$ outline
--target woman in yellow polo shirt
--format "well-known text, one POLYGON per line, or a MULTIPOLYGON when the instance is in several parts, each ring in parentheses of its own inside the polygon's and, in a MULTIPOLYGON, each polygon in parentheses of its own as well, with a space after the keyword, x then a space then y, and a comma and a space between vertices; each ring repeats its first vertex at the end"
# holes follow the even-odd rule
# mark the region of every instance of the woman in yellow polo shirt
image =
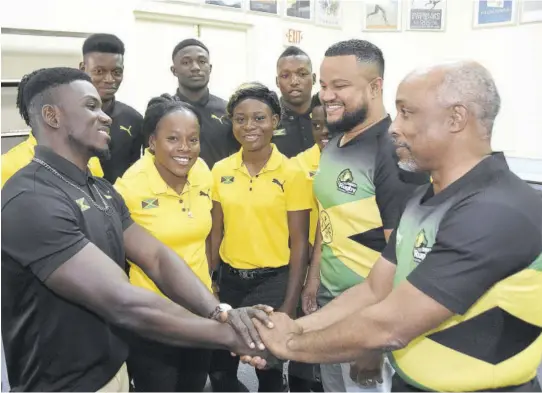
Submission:
MULTIPOLYGON (((227 112, 232 121, 234 135, 242 147, 240 151, 214 165, 212 172, 214 183, 212 195, 214 201, 212 246, 213 266, 217 266, 221 260, 220 278, 218 283, 220 300, 234 307, 262 304, 267 304, 294 317, 305 275, 308 256, 308 230, 311 202, 309 194, 304 191, 311 186, 302 170, 294 163, 281 154, 270 141, 277 126, 281 110, 277 95, 262 84, 250 83, 242 86, 233 94, 227 105, 227 112)), ((214 391, 241 391, 237 378, 238 358, 232 357, 228 351, 214 351, 211 369, 211 380, 214 391)), ((270 392, 283 391, 282 369, 257 371, 260 392, 270 392)))
MULTIPOLYGON (((150 145, 143 156, 116 182, 115 187, 125 200, 134 221, 145 228, 154 236, 173 250, 187 263, 202 282, 211 290, 211 283, 207 253, 207 241, 212 225, 211 213, 212 203, 211 197, 212 179, 211 173, 204 161, 198 157, 200 150, 200 117, 189 104, 177 101, 165 95, 150 100, 143 123, 143 132, 150 145)), ((211 355, 211 350, 171 347, 134 336, 130 343, 129 371, 137 391, 193 392, 202 391, 206 383, 211 355)), ((162 294, 153 282, 136 265, 130 265, 130 281, 134 284, 162 294)))

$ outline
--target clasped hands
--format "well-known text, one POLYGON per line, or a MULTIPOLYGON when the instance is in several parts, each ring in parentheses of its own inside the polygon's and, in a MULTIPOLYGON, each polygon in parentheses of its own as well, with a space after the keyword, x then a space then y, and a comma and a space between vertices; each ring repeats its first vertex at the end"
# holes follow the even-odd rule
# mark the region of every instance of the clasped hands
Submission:
POLYGON ((220 315, 220 321, 228 323, 235 331, 240 339, 233 345, 232 354, 237 354, 241 355, 241 361, 250 364, 256 368, 263 369, 277 363, 277 359, 286 360, 289 358, 289 354, 288 343, 294 336, 302 333, 302 328, 286 314, 281 312, 274 312, 272 307, 261 305, 234 309, 220 315))

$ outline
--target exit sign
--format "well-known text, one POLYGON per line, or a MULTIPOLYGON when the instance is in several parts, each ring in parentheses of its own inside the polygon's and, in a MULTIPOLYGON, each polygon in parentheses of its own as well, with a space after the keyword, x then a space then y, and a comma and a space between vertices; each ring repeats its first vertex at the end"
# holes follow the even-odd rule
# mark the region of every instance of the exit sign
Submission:
POLYGON ((290 45, 300 45, 303 38, 303 32, 300 30, 290 28, 285 30, 285 45, 289 46, 290 45))

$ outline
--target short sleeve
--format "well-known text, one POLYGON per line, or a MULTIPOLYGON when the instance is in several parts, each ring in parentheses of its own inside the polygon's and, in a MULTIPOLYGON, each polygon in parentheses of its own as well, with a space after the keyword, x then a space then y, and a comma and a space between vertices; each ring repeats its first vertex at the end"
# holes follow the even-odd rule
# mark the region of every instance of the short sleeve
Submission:
POLYGON ((118 178, 112 191, 118 209, 120 214, 122 225, 123 231, 129 228, 134 222, 131 216, 130 209, 134 209, 135 206, 133 206, 134 201, 130 197, 130 192, 129 188, 122 179, 123 178, 118 178), (129 205, 131 200, 132 206, 129 205))
POLYGON ((535 224, 522 212, 510 206, 489 202, 481 203, 467 203, 449 211, 443 219, 438 231, 435 243, 424 260, 407 278, 411 284, 450 310, 458 314, 463 314, 487 291, 496 283, 530 265, 542 251, 542 240, 535 224))
POLYGON ((144 136, 142 130, 142 125, 143 119, 141 115, 137 112, 137 116, 134 116, 134 121, 132 131, 133 135, 131 150, 131 155, 130 160, 132 164, 134 163, 141 157, 143 148, 146 148, 148 142, 144 141, 144 136))
POLYGON ((376 200, 381 216, 384 229, 394 229, 399 221, 401 207, 406 199, 410 197, 412 193, 418 186, 429 182, 429 175, 426 173, 416 173, 404 171, 397 166, 398 158, 392 145, 390 140, 385 140, 381 145, 377 158, 374 181, 375 187, 376 200))
POLYGON ((4 205, 2 211, 2 253, 6 253, 21 265, 30 269, 41 281, 45 281, 55 270, 79 252, 89 241, 80 229, 76 212, 71 202, 58 195, 53 196, 42 194, 38 195, 32 192, 25 192, 18 195, 4 205))
POLYGON ((211 171, 212 175, 212 180, 211 195, 211 199, 216 202, 221 202, 220 197, 219 190, 220 180, 220 176, 219 171, 216 165, 215 165, 211 171))
POLYGON ((396 230, 397 229, 393 230, 387 243, 386 246, 381 254, 382 257, 392 263, 396 265, 397 265, 396 248, 396 241, 397 243, 396 234, 396 230))
POLYGON ((303 171, 297 165, 290 161, 291 166, 287 169, 292 172, 284 186, 286 197, 286 205, 287 211, 292 211, 311 210, 313 205, 313 201, 312 184, 303 171))

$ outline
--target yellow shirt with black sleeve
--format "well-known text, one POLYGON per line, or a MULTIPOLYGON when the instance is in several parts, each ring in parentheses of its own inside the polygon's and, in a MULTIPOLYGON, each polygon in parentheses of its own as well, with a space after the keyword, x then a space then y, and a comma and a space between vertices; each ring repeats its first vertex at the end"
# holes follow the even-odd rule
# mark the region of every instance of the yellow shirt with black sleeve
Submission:
POLYGON ((310 193, 312 202, 310 217, 309 242, 312 246, 314 243, 318 220, 318 207, 317 202, 314 196, 312 184, 315 175, 318 169, 321 154, 319 146, 316 143, 315 145, 294 157, 292 159, 302 170, 310 183, 310 188, 304 191, 305 192, 310 193))
POLYGON ((212 171, 214 188, 212 194, 213 200, 221 204, 224 217, 224 236, 220 249, 220 256, 225 263, 237 269, 276 268, 288 265, 290 257, 287 211, 311 210, 312 203, 310 195, 305 191, 311 186, 302 170, 293 162, 280 153, 272 144, 272 153, 265 167, 255 176, 250 175, 242 160, 242 150, 215 164, 212 171))
MULTIPOLYGON (((175 252, 187 263, 199 279, 211 290, 211 280, 206 252, 206 240, 210 232, 212 224, 211 212, 212 204, 211 196, 212 180, 211 172, 203 160, 199 158, 189 172, 187 182, 182 193, 178 194, 165 183, 155 166, 154 157, 147 149, 142 157, 116 181, 115 188, 123 197, 134 221, 175 252)), ((135 264, 130 265, 130 280, 133 285, 139 286, 153 291, 164 296, 151 279, 135 264)))
MULTIPOLYGON (((34 149, 37 144, 37 142, 35 138, 31 133, 28 138, 24 141, 15 146, 7 152, 1 156, 1 186, 3 187, 7 180, 13 176, 20 169, 29 164, 34 156, 34 149)), ((104 174, 99 161, 96 157, 90 159, 88 166, 93 176, 98 177, 103 177, 104 174)))

